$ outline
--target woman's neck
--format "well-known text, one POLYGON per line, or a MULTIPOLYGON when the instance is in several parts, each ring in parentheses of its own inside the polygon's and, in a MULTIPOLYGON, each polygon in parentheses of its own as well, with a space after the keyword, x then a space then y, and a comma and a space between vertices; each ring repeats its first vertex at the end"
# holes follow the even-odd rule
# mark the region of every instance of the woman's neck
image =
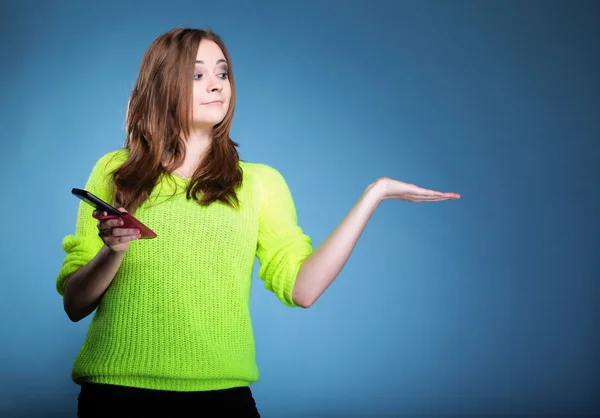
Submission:
POLYGON ((202 159, 209 149, 212 143, 211 132, 202 132, 194 131, 184 140, 185 146, 185 158, 181 165, 174 170, 174 173, 184 177, 191 177, 198 167, 202 159))

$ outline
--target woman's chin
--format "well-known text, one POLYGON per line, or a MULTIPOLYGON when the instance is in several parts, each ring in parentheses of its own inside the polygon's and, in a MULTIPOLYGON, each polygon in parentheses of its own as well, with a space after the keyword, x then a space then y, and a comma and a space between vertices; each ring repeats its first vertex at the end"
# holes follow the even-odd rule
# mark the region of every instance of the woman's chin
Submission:
POLYGON ((205 118, 198 120, 194 120, 192 124, 194 128, 194 129, 198 130, 211 129, 222 122, 223 122, 224 118, 225 117, 221 118, 205 118))

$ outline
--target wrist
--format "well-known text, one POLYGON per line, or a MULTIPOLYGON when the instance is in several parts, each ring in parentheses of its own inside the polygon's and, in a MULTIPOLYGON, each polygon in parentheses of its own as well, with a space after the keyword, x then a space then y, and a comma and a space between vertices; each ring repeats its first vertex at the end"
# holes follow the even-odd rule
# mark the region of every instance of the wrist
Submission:
POLYGON ((377 203, 387 199, 387 178, 382 177, 378 179, 374 182, 369 185, 363 194, 372 199, 377 203))
POLYGON ((103 249, 105 251, 105 255, 109 257, 119 259, 119 258, 123 258, 127 250, 128 249, 120 249, 112 248, 105 243, 103 249))

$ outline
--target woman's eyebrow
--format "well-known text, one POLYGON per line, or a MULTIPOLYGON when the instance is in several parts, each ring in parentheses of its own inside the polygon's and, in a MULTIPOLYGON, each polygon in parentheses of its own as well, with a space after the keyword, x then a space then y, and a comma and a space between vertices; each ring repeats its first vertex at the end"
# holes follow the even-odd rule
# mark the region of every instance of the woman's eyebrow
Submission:
MULTIPOLYGON (((228 62, 224 59, 221 59, 217 61, 216 64, 225 63, 226 63, 228 62)), ((195 63, 198 64, 206 64, 201 60, 196 60, 195 63)))

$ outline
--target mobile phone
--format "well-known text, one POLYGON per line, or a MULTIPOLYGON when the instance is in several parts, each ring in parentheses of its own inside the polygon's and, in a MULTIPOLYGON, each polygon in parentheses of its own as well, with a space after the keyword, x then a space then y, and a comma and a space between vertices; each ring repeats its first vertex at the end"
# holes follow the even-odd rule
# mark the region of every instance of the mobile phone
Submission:
POLYGON ((129 213, 120 211, 116 208, 96 196, 90 192, 82 189, 74 188, 71 190, 72 194, 96 209, 102 212, 103 211, 108 214, 105 216, 96 216, 96 219, 112 219, 121 218, 124 222, 121 228, 134 228, 140 230, 140 238, 155 238, 157 234, 129 213))
POLYGON ((118 216, 122 213, 116 208, 107 203, 91 193, 82 189, 72 188, 72 194, 84 201, 96 209, 100 211, 105 211, 109 215, 113 215, 118 216))

